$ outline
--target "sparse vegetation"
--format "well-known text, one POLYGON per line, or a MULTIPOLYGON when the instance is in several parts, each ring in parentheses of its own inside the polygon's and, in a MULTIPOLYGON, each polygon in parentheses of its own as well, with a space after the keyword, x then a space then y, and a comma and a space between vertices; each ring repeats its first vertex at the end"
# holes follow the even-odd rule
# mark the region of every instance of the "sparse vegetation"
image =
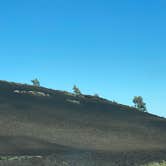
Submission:
MULTIPOLYGON (((73 163, 68 161, 57 158, 56 156, 52 154, 53 155, 43 157, 41 156, 12 156, 0 157, 0 166, 73 166, 73 163)), ((153 162, 146 164, 141 165, 138 163, 133 163, 129 161, 123 163, 123 162, 120 164, 118 164, 113 160, 109 162, 109 166, 144 166, 166 166, 166 161, 157 162, 153 162)), ((79 163, 75 163, 78 165, 85 166, 100 166, 100 164, 95 163, 91 162, 87 162, 83 164, 82 164, 77 161, 79 163)))
POLYGON ((166 166, 166 161, 161 161, 163 162, 155 162, 143 165, 144 166, 166 166))
POLYGON ((136 107, 139 111, 146 112, 147 112, 146 103, 144 103, 143 98, 140 96, 135 96, 133 100, 134 105, 135 103, 135 109, 136 107))
POLYGON ((16 156, 12 157, 8 156, 9 157, 0 157, 0 166, 72 166, 70 165, 66 162, 62 160, 60 161, 56 159, 56 158, 52 156, 48 156, 44 158, 45 157, 37 156, 16 156))
POLYGON ((112 101, 114 104, 118 104, 118 102, 114 100, 112 101))
POLYGON ((19 160, 25 160, 35 158, 42 158, 42 156, 0 156, 0 160, 2 161, 6 161, 19 160))
POLYGON ((100 96, 97 94, 97 93, 93 95, 98 98, 100 96))
POLYGON ((8 83, 0 81, 0 106, 1 114, 0 118, 1 126, 0 130, 1 132, 1 142, 0 146, 1 154, 17 154, 23 151, 23 154, 36 155, 44 155, 43 158, 34 158, 14 157, 8 158, 2 157, 0 161, 0 166, 68 166, 97 166, 157 166, 156 164, 161 164, 159 166, 165 166, 164 162, 158 163, 144 164, 153 161, 158 161, 165 160, 165 140, 166 136, 165 129, 165 119, 149 114, 145 114, 137 111, 133 108, 101 98, 96 98, 90 95, 85 95, 77 96, 72 93, 27 85, 22 84, 8 83), (48 152, 55 153, 55 157, 50 157, 44 156, 45 151, 49 155, 51 154, 48 152), (38 97, 42 95, 46 94, 50 94, 50 98, 38 97), (104 150, 102 152, 94 148, 98 147, 104 150), (35 92, 36 97, 31 96, 35 92), (26 95, 17 95, 21 93, 26 95), (63 146, 67 141, 67 145, 63 146))
POLYGON ((32 82, 34 86, 40 87, 40 82, 37 78, 33 80, 30 81, 32 82))

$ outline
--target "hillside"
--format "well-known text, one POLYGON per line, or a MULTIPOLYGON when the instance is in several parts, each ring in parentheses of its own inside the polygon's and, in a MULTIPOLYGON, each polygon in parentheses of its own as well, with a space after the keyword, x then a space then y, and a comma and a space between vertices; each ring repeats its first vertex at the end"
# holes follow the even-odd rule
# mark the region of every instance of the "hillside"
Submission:
POLYGON ((155 160, 166 160, 166 119, 147 113, 140 112, 131 107, 114 103, 104 99, 92 96, 85 95, 79 97, 67 92, 53 90, 41 87, 36 87, 28 85, 0 81, 0 155, 47 155, 53 153, 65 160, 79 161, 84 166, 85 161, 95 165, 99 165, 106 166, 113 160, 118 163, 123 163, 123 166, 130 164, 125 164, 130 159, 132 163, 137 162, 144 163, 155 160))

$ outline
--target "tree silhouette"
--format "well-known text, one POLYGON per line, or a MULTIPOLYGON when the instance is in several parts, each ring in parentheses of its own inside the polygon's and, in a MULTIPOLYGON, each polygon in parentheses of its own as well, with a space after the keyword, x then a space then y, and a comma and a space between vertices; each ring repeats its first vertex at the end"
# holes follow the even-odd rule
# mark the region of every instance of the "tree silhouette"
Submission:
POLYGON ((73 91, 75 94, 76 95, 81 95, 81 91, 79 89, 75 84, 73 87, 73 91))
POLYGON ((144 103, 143 98, 140 96, 135 96, 133 100, 133 104, 134 103, 136 108, 140 111, 145 112, 147 112, 146 103, 144 103))
POLYGON ((39 87, 40 85, 40 83, 38 79, 37 78, 33 80, 30 81, 33 83, 34 87, 35 86, 39 87))

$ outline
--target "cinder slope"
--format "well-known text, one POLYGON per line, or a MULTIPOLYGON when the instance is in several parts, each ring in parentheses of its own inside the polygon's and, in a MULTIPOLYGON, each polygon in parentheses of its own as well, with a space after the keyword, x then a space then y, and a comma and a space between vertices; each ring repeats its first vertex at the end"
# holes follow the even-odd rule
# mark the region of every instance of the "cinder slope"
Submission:
POLYGON ((12 154, 21 153, 28 154, 33 152, 40 154, 44 153, 61 152, 86 151, 98 153, 108 153, 106 156, 110 153, 130 152, 159 151, 166 151, 166 119, 155 116, 151 114, 139 112, 133 108, 126 106, 117 104, 103 99, 90 96, 76 97, 61 91, 56 91, 44 88, 40 88, 31 86, 0 81, 0 154, 12 154), (28 94, 22 94, 14 93, 14 90, 35 91, 51 94, 49 97, 36 96, 28 94), (80 101, 80 104, 72 103, 71 100, 80 101))

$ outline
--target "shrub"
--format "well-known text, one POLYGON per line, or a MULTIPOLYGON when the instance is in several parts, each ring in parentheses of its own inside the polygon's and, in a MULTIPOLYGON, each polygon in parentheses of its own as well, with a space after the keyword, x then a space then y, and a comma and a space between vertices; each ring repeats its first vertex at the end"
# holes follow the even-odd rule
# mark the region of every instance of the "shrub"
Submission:
POLYGON ((39 87, 40 85, 40 83, 38 79, 37 78, 33 80, 30 81, 33 83, 34 87, 35 86, 39 87))
POLYGON ((96 93, 95 95, 94 93, 94 97, 100 98, 98 97, 100 96, 96 93))
POLYGON ((166 161, 161 161, 163 162, 155 162, 143 165, 144 166, 166 166, 166 161))

